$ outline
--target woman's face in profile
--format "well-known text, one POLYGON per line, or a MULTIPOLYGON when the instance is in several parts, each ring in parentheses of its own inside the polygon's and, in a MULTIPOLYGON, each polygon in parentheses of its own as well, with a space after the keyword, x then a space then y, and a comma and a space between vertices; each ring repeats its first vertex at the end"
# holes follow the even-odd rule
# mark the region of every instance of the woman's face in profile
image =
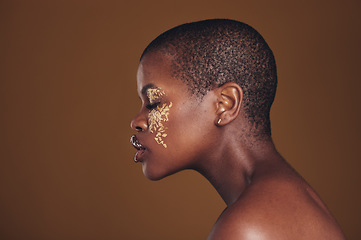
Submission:
POLYGON ((150 179, 157 180, 184 169, 197 167, 208 152, 207 150, 212 147, 211 143, 213 139, 210 129, 215 126, 213 117, 215 110, 215 105, 210 104, 208 93, 201 102, 191 95, 186 84, 179 80, 173 78, 170 74, 170 64, 168 60, 160 54, 156 53, 148 53, 140 62, 137 74, 137 84, 138 94, 142 102, 141 108, 139 112, 132 121, 131 126, 137 132, 136 137, 132 137, 132 143, 138 150, 135 156, 135 160, 141 162, 144 175, 150 179))

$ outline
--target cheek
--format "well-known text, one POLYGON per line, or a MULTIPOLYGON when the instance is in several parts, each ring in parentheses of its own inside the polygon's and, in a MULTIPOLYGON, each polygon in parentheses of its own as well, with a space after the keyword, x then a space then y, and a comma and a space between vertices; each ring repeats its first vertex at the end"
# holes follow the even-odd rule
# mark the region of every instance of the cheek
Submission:
POLYGON ((170 104, 164 104, 161 106, 157 106, 157 108, 152 110, 149 114, 148 118, 149 120, 149 128, 150 132, 155 134, 154 138, 157 143, 161 145, 165 148, 167 148, 167 144, 165 143, 165 139, 167 136, 167 132, 166 134, 167 127, 163 124, 169 120, 169 115, 170 109, 172 106, 172 102, 168 103, 170 104))
POLYGON ((200 148, 199 144, 202 145, 213 135, 212 130, 214 126, 213 121, 212 115, 205 109, 196 108, 192 107, 183 107, 179 109, 177 108, 171 110, 173 111, 168 125, 169 127, 169 142, 175 142, 177 146, 177 149, 182 148, 188 148, 183 151, 193 151, 193 148, 200 148))

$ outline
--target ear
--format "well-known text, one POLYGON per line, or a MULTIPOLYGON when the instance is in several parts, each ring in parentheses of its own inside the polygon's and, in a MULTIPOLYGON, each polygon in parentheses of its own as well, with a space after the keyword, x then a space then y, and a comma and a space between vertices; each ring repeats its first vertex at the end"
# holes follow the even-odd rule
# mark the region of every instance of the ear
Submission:
POLYGON ((233 82, 228 82, 216 89, 215 94, 216 92, 217 98, 216 116, 215 123, 216 125, 221 126, 225 125, 231 122, 236 119, 239 114, 243 97, 243 92, 240 86, 233 82))

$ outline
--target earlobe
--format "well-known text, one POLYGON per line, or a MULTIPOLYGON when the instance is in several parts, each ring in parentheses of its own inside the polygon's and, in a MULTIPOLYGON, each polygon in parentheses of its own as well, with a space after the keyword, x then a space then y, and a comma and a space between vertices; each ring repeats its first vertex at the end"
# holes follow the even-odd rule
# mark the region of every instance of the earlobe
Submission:
POLYGON ((217 118, 216 116, 215 122, 217 126, 222 126, 227 124, 231 122, 236 119, 239 114, 242 100, 243 94, 241 87, 237 84, 233 82, 230 82, 223 85, 217 89, 218 100, 216 112, 217 118))

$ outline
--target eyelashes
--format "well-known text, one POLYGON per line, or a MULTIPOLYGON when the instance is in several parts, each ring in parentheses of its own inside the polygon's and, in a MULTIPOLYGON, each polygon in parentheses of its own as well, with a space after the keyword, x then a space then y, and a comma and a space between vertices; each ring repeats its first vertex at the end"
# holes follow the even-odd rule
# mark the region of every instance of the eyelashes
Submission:
POLYGON ((154 87, 153 87, 146 90, 146 95, 149 105, 148 103, 145 107, 149 110, 152 110, 156 108, 160 105, 162 98, 163 94, 164 96, 164 91, 158 88, 154 87))
POLYGON ((161 102, 157 102, 152 104, 147 104, 146 107, 147 109, 151 110, 156 108, 160 103, 161 102))

